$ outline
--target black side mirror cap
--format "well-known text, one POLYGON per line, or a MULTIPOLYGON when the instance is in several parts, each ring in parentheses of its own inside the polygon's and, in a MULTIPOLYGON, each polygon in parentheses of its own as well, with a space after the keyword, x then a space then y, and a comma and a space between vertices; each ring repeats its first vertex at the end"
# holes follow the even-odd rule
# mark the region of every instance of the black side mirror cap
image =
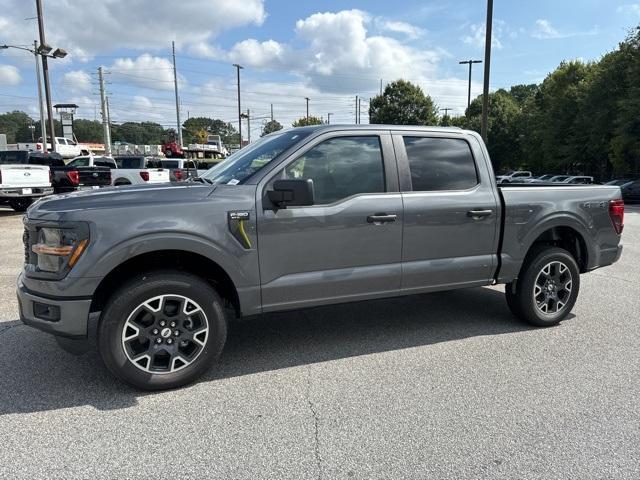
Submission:
POLYGON ((312 179, 284 179, 280 180, 276 180, 273 185, 273 190, 267 191, 268 199, 275 205, 280 208, 285 208, 288 206, 309 206, 314 204, 314 188, 312 179))

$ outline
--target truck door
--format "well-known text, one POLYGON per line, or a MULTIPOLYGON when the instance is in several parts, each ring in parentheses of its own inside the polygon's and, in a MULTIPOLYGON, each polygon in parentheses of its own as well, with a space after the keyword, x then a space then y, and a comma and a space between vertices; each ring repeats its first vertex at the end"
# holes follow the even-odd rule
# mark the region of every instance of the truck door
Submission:
POLYGON ((398 190, 397 170, 390 133, 386 132, 356 130, 327 133, 313 140, 300 151, 294 154, 260 183, 257 190, 258 242, 263 311, 396 295, 400 289, 403 211, 401 195, 398 190), (276 209, 269 201, 266 193, 277 179, 301 178, 314 180, 315 201, 313 205, 276 209))
POLYGON ((399 132, 392 137, 398 158, 400 184, 404 205, 403 259, 402 293, 415 293, 442 288, 484 285, 489 284, 496 265, 500 222, 496 187, 491 180, 479 141, 475 137, 464 134, 424 132, 399 132))

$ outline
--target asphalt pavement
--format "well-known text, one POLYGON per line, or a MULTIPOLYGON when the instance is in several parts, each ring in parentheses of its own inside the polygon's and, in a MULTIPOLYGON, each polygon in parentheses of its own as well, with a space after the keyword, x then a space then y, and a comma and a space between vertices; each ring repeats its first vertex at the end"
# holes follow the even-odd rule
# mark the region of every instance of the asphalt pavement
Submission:
POLYGON ((222 360, 197 384, 177 390, 150 394, 140 393, 118 382, 103 368, 95 352, 76 357, 59 349, 53 338, 19 323, 14 288, 22 260, 21 217, 0 206, 0 478, 63 478, 368 479, 426 478, 443 479, 551 479, 640 479, 640 208, 626 210, 623 258, 616 265, 582 276, 581 294, 572 315, 557 327, 536 330, 511 317, 499 286, 274 314, 233 326, 222 360))

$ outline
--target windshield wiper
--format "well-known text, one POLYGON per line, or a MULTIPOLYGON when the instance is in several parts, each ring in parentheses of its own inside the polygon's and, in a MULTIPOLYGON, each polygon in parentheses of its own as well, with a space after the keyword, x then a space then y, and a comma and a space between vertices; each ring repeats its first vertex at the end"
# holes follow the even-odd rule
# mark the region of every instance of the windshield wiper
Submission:
POLYGON ((193 182, 199 182, 205 184, 214 184, 212 183, 214 182, 209 179, 202 177, 188 177, 190 178, 186 181, 193 182))

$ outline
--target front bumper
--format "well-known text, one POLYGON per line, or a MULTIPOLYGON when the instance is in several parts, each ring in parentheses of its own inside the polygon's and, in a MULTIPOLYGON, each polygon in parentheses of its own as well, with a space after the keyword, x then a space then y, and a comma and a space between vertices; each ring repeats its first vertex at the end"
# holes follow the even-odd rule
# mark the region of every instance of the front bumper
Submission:
POLYGON ((91 298, 78 298, 68 299, 60 297, 43 297, 26 289, 19 277, 17 288, 17 294, 21 321, 25 324, 46 332, 59 336, 71 338, 87 338, 89 315, 91 303, 91 298))

